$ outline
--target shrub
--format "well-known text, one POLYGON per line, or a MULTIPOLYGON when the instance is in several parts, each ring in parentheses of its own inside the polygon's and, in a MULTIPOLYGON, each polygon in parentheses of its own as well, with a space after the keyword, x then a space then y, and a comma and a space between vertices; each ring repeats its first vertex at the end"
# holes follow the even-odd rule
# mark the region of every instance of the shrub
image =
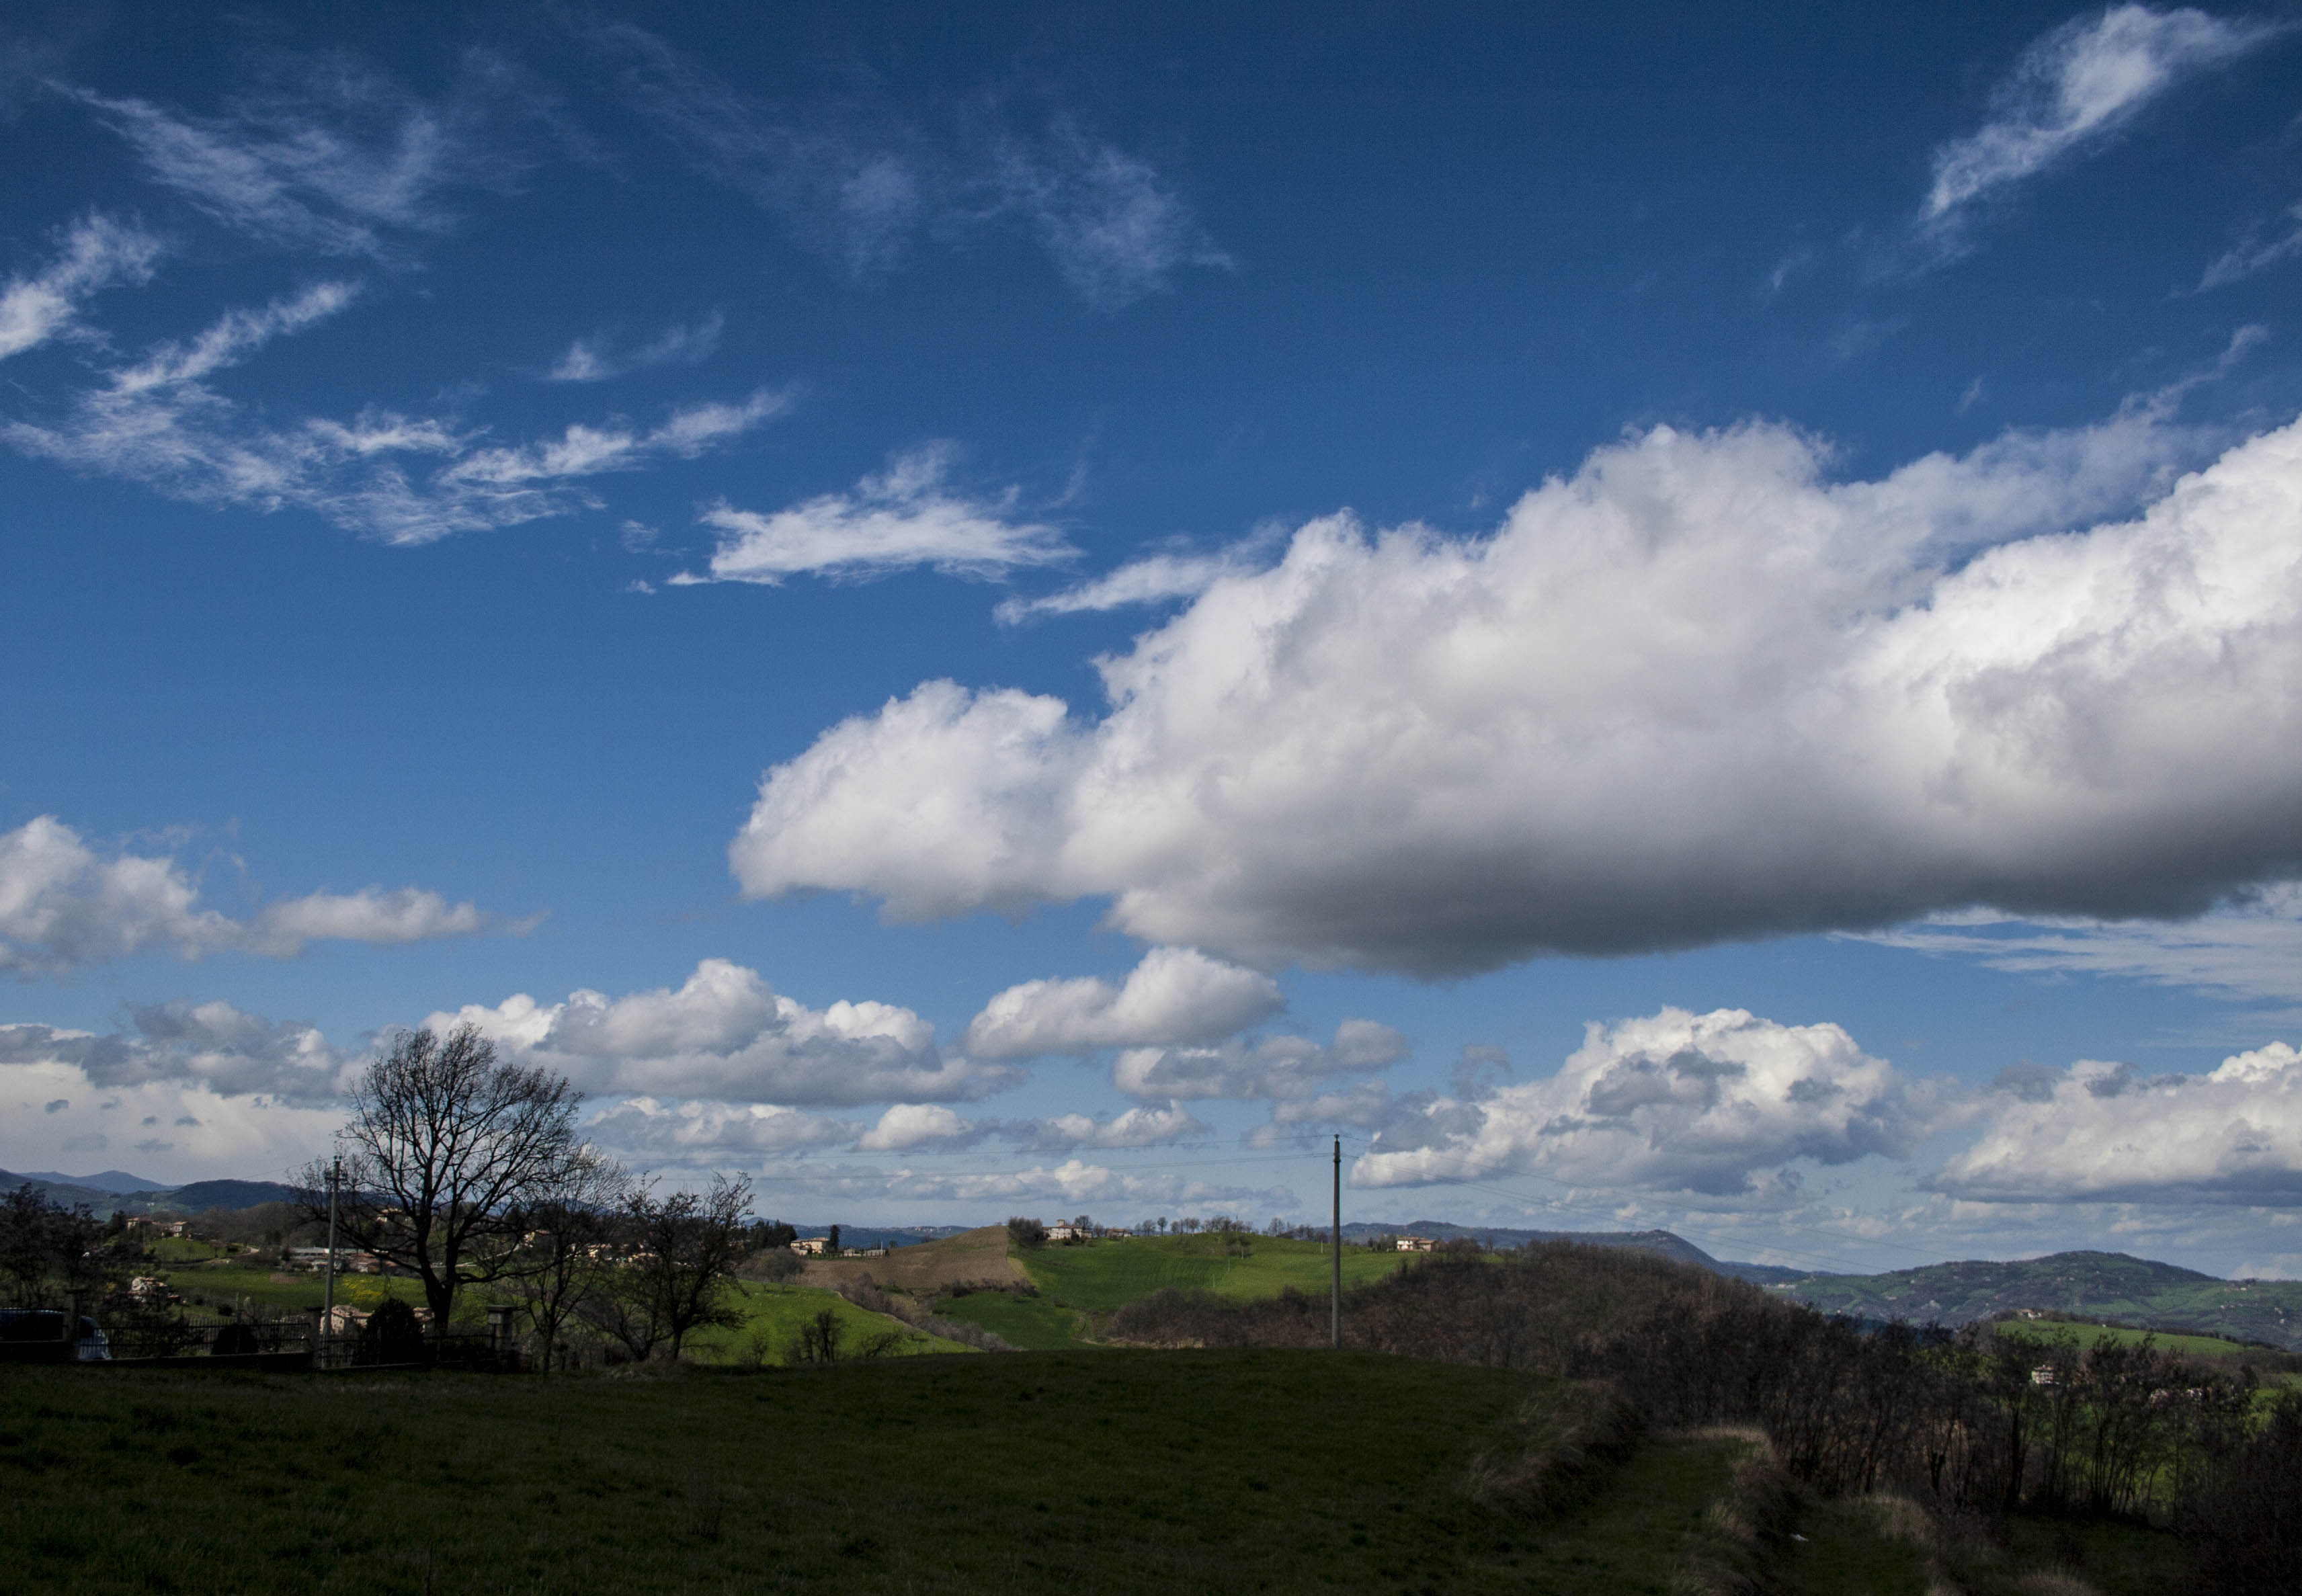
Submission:
POLYGON ((424 1361, 425 1348, 422 1328, 409 1305, 396 1298, 388 1298, 376 1307, 360 1331, 357 1361, 364 1365, 388 1365, 424 1361))

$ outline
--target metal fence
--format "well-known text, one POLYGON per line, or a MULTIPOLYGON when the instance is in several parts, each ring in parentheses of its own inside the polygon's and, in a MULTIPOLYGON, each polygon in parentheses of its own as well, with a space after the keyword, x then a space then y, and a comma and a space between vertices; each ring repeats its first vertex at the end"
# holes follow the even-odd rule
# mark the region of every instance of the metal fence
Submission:
POLYGON ((82 1363, 113 1366, 262 1370, 451 1369, 473 1372, 515 1372, 522 1365, 518 1348, 506 1323, 483 1331, 399 1337, 321 1333, 316 1313, 309 1320, 249 1320, 197 1325, 172 1319, 141 1318, 101 1328, 93 1318, 51 1310, 0 1310, 0 1363, 82 1363))

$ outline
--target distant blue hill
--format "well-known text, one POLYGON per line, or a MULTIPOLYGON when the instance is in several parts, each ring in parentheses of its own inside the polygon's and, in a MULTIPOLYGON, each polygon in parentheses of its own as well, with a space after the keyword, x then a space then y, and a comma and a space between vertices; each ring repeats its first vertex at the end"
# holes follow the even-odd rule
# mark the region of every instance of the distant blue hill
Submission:
POLYGON ((0 1191, 27 1185, 52 1200, 68 1206, 85 1205, 102 1218, 114 1212, 197 1214, 214 1207, 234 1210, 295 1199, 297 1189, 270 1180, 214 1180, 171 1188, 112 1171, 104 1176, 59 1179, 52 1173, 13 1173, 0 1170, 0 1191), (138 1180, 135 1187, 99 1186, 89 1182, 109 1176, 119 1181, 138 1180))
POLYGON ((211 1208, 237 1210, 270 1203, 292 1202, 300 1195, 297 1188, 276 1182, 225 1179, 197 1182, 158 1194, 172 1206, 197 1213, 211 1208))
POLYGON ((115 1170, 109 1170, 92 1174, 77 1176, 51 1172, 27 1172, 15 1179, 40 1181, 61 1186, 72 1186, 117 1195, 128 1195, 162 1191, 169 1189, 169 1183, 115 1170))

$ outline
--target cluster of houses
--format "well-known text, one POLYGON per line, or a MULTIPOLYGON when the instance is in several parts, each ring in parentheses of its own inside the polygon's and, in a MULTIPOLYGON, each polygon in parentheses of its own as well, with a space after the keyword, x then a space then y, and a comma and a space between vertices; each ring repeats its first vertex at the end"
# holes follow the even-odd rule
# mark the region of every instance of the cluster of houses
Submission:
MULTIPOLYGON (((382 1264, 372 1253, 339 1248, 334 1251, 337 1273, 374 1274, 382 1273, 382 1264)), ((285 1248, 284 1261, 289 1267, 319 1272, 326 1269, 332 1250, 324 1247, 302 1247, 285 1248)))
POLYGON ((842 1247, 834 1251, 828 1247, 828 1237, 798 1238, 788 1244, 791 1250, 803 1256, 861 1258, 884 1256, 889 1251, 886 1246, 860 1248, 842 1247))
POLYGON ((125 1220, 125 1229, 130 1234, 150 1237, 182 1238, 189 1233, 189 1221, 156 1219, 147 1215, 131 1215, 125 1220))

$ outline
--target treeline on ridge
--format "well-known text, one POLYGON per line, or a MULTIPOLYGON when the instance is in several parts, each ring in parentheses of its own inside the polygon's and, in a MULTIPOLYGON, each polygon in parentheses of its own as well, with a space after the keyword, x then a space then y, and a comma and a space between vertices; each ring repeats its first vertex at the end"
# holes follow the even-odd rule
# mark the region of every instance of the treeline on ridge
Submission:
MULTIPOLYGON (((1610 1388, 1642 1424, 1671 1428, 1752 1423, 1765 1430, 1784 1468, 1803 1486, 1827 1496, 1898 1491, 1928 1504, 1945 1524, 1977 1525, 2013 1512, 2093 1513, 2172 1525, 2194 1549, 2203 1591, 2261 1592, 2302 1589, 2302 1392, 2286 1391, 2259 1416, 2252 1371, 2211 1367, 2146 1344, 1995 1337, 1987 1327, 1866 1326, 1771 1297, 1751 1284, 1636 1251, 1546 1241, 1497 1258, 1445 1250, 1345 1294, 1342 1324, 1346 1347, 1414 1357, 1523 1370, 1610 1388)), ((1169 1289, 1119 1310, 1108 1325, 1112 1339, 1156 1346, 1322 1347, 1330 1336, 1328 1299, 1292 1291, 1252 1303, 1169 1289)))

